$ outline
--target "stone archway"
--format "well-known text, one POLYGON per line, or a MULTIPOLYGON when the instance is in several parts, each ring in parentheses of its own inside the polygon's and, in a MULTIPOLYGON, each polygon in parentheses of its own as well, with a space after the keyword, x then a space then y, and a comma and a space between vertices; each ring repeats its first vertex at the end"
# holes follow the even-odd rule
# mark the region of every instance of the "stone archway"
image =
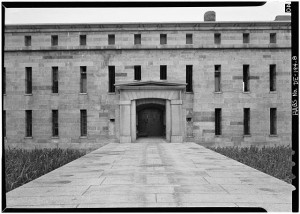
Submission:
POLYGON ((137 135, 137 128, 136 126, 137 114, 136 110, 137 102, 145 102, 147 99, 152 105, 156 102, 164 102, 165 108, 165 115, 166 125, 165 131, 167 140, 173 142, 182 142, 183 138, 182 115, 182 100, 181 95, 182 91, 185 87, 186 83, 156 82, 152 81, 147 81, 143 82, 135 82, 129 83, 115 84, 116 88, 120 93, 120 99, 119 103, 120 107, 120 142, 122 143, 135 142, 137 135))

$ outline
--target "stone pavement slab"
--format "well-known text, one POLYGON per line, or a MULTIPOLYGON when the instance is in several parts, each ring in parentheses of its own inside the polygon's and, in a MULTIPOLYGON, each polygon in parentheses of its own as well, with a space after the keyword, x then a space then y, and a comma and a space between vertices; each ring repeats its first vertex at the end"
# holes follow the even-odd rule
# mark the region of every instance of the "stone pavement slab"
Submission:
POLYGON ((96 208, 119 207, 261 207, 269 211, 292 211, 292 192, 295 188, 289 184, 201 146, 194 143, 167 143, 162 139, 143 139, 133 143, 127 143, 123 144, 111 143, 28 183, 6 194, 8 208, 96 208))

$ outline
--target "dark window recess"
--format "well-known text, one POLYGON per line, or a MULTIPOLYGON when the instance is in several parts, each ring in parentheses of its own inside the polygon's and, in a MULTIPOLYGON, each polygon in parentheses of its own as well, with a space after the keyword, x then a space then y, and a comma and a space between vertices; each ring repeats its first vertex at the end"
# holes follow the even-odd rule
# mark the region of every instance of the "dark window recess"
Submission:
POLYGON ((160 34, 160 44, 167 44, 167 34, 160 34))
POLYGON ((137 45, 141 44, 141 34, 134 34, 134 44, 137 45))
POLYGON ((86 70, 86 66, 80 66, 80 93, 87 93, 87 77, 86 70))
POLYGON ((28 94, 32 94, 32 68, 30 67, 26 67, 25 82, 25 93, 28 94))
POLYGON ((270 43, 276 43, 276 33, 270 33, 270 43))
POLYGON ((58 137, 59 135, 59 130, 58 115, 58 110, 52 110, 52 136, 54 137, 58 137))
POLYGON ((87 136, 87 111, 85 110, 80 110, 80 120, 81 132, 81 136, 87 136))
POLYGON ((110 122, 115 122, 115 119, 110 119, 110 122))
POLYGON ((32 137, 32 110, 26 110, 25 112, 26 112, 25 119, 26 121, 25 120, 26 126, 26 137, 32 137))
POLYGON ((215 65, 215 92, 220 92, 221 90, 221 65, 215 65))
POLYGON ((134 80, 141 80, 141 66, 134 66, 134 80))
POLYGON ((2 74, 2 93, 5 94, 6 94, 6 68, 4 67, 2 74))
POLYGON ((187 82, 186 88, 186 92, 193 92, 193 69, 192 65, 187 65, 186 68, 186 84, 187 82))
POLYGON ((58 93, 58 67, 52 67, 52 93, 58 93))
POLYGON ((269 75, 270 81, 270 91, 276 91, 276 65, 270 65, 270 77, 269 75))
POLYGON ((51 46, 58 46, 58 36, 56 35, 52 35, 51 38, 51 46))
POLYGON ((217 44, 221 44, 221 34, 219 33, 215 33, 214 36, 214 43, 217 44))
POLYGON ((193 44, 193 34, 186 34, 186 44, 193 44))
POLYGON ((115 92, 115 85, 114 87, 115 81, 115 66, 110 66, 108 67, 109 71, 108 70, 109 74, 109 85, 108 83, 109 87, 109 92, 115 92))
POLYGON ((6 137, 6 112, 4 109, 2 112, 3 125, 2 134, 3 132, 3 137, 6 137))
POLYGON ((244 92, 248 92, 250 90, 249 77, 250 76, 249 73, 249 65, 243 65, 243 90, 244 92))
POLYGON ((244 135, 250 135, 250 108, 244 108, 244 135))
POLYGON ((246 44, 250 42, 250 34, 248 33, 243 33, 243 43, 246 44))
POLYGON ((275 108, 270 108, 270 135, 277 135, 277 109, 275 108))
POLYGON ((221 116, 222 117, 221 113, 221 109, 220 108, 216 108, 215 111, 215 135, 221 135, 222 133, 221 120, 222 120, 221 116))
POLYGON ((80 44, 81 46, 85 46, 86 44, 86 35, 80 35, 80 44))
POLYGON ((114 34, 110 34, 109 36, 108 34, 108 44, 111 45, 115 45, 115 35, 114 34))
POLYGON ((31 46, 31 36, 25 36, 25 45, 26 47, 31 46))
POLYGON ((167 78, 167 66, 165 65, 161 65, 160 68, 160 80, 166 80, 167 78))

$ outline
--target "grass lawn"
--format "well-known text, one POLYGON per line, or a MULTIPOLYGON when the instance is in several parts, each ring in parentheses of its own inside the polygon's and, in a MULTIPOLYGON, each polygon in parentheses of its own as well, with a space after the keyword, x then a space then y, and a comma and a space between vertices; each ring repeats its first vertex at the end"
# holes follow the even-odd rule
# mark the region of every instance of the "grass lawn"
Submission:
POLYGON ((260 148, 253 146, 249 147, 242 148, 234 147, 208 147, 210 149, 242 163, 270 175, 282 180, 286 182, 291 184, 293 176, 292 171, 293 162, 292 161, 292 156, 293 152, 291 147, 287 146, 264 147, 260 148))
POLYGON ((70 149, 57 149, 59 148, 51 149, 37 149, 31 150, 17 149, 5 149, 5 170, 6 192, 10 191, 20 186, 41 176, 53 170, 74 160, 86 154, 86 152, 78 150, 70 149))

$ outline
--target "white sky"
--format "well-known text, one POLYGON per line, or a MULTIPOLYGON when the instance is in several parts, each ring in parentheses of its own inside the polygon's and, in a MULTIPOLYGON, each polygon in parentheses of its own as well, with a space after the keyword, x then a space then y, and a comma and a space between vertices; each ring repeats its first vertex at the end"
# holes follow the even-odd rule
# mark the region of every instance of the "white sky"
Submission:
POLYGON ((32 8, 28 9, 14 8, 5 8, 5 24, 16 24, 49 23, 96 23, 119 22, 174 22, 178 21, 183 22, 187 21, 195 22, 199 21, 202 22, 204 14, 207 11, 212 10, 216 12, 216 21, 273 21, 277 15, 291 15, 284 12, 285 1, 269 1, 264 6, 256 7, 215 7, 211 8, 207 7, 179 8, 53 8, 32 8))

